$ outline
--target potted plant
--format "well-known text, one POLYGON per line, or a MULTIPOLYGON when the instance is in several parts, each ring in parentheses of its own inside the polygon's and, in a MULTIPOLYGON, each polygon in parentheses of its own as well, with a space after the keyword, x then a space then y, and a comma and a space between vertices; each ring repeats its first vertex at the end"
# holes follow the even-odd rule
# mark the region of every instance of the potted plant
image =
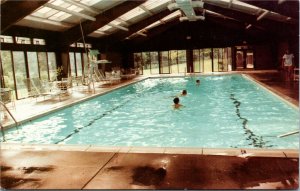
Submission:
POLYGON ((63 66, 59 66, 59 68, 58 66, 56 70, 57 80, 60 81, 61 81, 63 74, 63 66))

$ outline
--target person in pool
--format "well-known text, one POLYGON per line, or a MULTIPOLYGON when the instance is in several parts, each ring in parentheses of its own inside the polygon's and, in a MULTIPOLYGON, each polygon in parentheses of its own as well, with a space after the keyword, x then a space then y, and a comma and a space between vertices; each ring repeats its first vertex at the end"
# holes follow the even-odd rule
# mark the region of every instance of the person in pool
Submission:
POLYGON ((179 95, 182 96, 186 96, 187 94, 187 90, 183 90, 181 94, 179 95))
POLYGON ((182 92, 181 93, 176 95, 177 96, 171 96, 169 97, 174 97, 175 98, 181 96, 186 96, 187 94, 187 90, 182 90, 182 92))
POLYGON ((178 97, 175 97, 173 100, 174 104, 173 107, 174 109, 178 109, 183 106, 184 105, 182 105, 179 103, 180 101, 178 97))
POLYGON ((196 85, 199 86, 200 84, 200 80, 198 78, 196 81, 196 85))

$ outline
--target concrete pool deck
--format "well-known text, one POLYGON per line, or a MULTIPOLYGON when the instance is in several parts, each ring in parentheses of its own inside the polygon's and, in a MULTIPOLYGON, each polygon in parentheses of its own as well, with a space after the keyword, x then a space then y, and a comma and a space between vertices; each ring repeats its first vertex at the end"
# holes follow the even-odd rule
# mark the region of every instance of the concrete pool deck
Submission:
POLYGON ((91 146, 27 145, 21 145, 5 144, 1 151, 1 187, 7 189, 298 189, 298 165, 298 151, 294 150, 270 150, 266 151, 257 149, 215 149, 195 148, 191 149, 183 148, 149 148, 127 147, 107 147, 107 148, 91 146))
MULTIPOLYGON (((1 143, 1 187, 5 189, 298 189, 299 183, 299 150, 291 150, 235 149, 175 148, 113 147, 96 147, 91 145, 83 146, 61 145, 36 145, 1 143)), ((60 102, 54 99, 48 99, 37 102, 31 99, 21 100, 16 101, 16 109, 11 111, 18 121, 26 121, 33 117, 42 115, 42 112, 55 110, 78 101, 82 101, 106 92, 118 87, 131 83, 132 81, 126 81, 110 87, 97 87, 95 93, 90 93, 83 90, 74 91, 60 102)), ((299 88, 298 82, 283 82, 278 80, 276 72, 255 71, 246 73, 273 91, 287 97, 288 101, 297 106, 299 102, 299 88)), ((13 122, 8 120, 4 122, 8 125, 13 122)), ((144 78, 138 78, 133 80, 137 81, 144 78)))

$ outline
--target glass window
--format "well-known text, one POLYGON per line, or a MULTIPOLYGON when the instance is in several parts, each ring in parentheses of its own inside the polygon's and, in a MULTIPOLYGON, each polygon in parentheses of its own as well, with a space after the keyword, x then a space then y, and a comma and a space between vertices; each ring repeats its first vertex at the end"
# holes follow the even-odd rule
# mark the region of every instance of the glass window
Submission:
POLYGON ((219 70, 219 65, 221 65, 219 61, 219 53, 220 49, 216 48, 214 48, 213 51, 213 70, 214 72, 218 72, 219 70))
POLYGON ((8 36, 0 35, 1 43, 13 43, 13 37, 12 36, 8 36))
POLYGON ((81 53, 77 53, 75 54, 76 58, 76 64, 77 74, 78 76, 82 76, 82 62, 81 53))
POLYGON ((254 61, 253 56, 253 51, 251 50, 247 50, 246 55, 246 68, 252 68, 253 69, 254 68, 254 64, 253 59, 254 61))
POLYGON ((204 49, 200 49, 199 51, 200 55, 199 53, 200 61, 200 72, 204 72, 204 49))
POLYGON ((92 44, 86 43, 85 46, 87 48, 92 48, 92 44))
POLYGON ((83 49, 84 45, 83 43, 82 43, 77 43, 77 47, 82 47, 83 49))
POLYGON ((158 52, 150 52, 151 66, 151 74, 159 74, 159 63, 158 56, 158 52))
POLYGON ((28 65, 29 73, 29 78, 39 78, 39 69, 38 64, 37 53, 35 52, 27 52, 28 65))
POLYGON ((33 44, 38 45, 46 45, 46 43, 44 39, 33 38, 33 44))
POLYGON ((178 63, 179 73, 185 73, 187 70, 186 55, 186 50, 178 50, 178 63))
POLYGON ((150 52, 144 52, 142 53, 143 67, 143 74, 148 75, 150 75, 151 74, 150 69, 151 65, 151 61, 150 52))
POLYGON ((75 63, 74 52, 69 52, 69 56, 70 66, 71 76, 76 76, 76 70, 75 63))
POLYGON ((84 60, 83 67, 83 73, 85 73, 87 71, 89 70, 86 68, 88 65, 88 61, 89 63, 88 58, 88 57, 86 53, 83 53, 83 62, 84 60))
POLYGON ((204 64, 203 62, 204 71, 205 73, 210 72, 212 72, 212 53, 210 48, 206 49, 201 49, 203 50, 203 54, 204 64))
POLYGON ((160 65, 161 69, 160 67, 160 72, 164 74, 169 73, 170 73, 170 69, 168 59, 168 51, 164 51, 160 52, 160 65))
POLYGON ((31 39, 26 37, 15 37, 17 45, 18 44, 31 44, 31 39))
POLYGON ((0 85, 3 87, 14 89, 15 89, 14 84, 14 77, 13 66, 12 62, 11 51, 1 51, 1 61, 3 72, 3 78, 4 84, 0 85))
POLYGON ((38 56, 38 60, 40 72, 40 78, 41 80, 48 81, 49 80, 48 75, 47 57, 46 52, 39 52, 37 54, 38 56))
POLYGON ((25 64, 25 56, 23 51, 13 51, 13 55, 15 74, 16 84, 17 94, 17 98, 19 99, 24 98, 28 96, 28 92, 26 82, 27 76, 25 64))
POLYGON ((172 50, 170 51, 169 52, 169 61, 171 68, 171 72, 169 73, 178 73, 178 66, 177 62, 178 64, 177 50, 172 50))
POLYGON ((232 53, 230 52, 232 52, 230 47, 228 48, 227 49, 227 56, 228 62, 227 60, 228 63, 228 67, 227 65, 228 69, 226 70, 231 71, 232 71, 232 53))
POLYGON ((200 51, 198 50, 193 50, 193 66, 194 72, 200 73, 198 72, 202 71, 199 69, 201 68, 200 65, 200 51))
POLYGON ((143 74, 142 69, 143 69, 142 64, 143 66, 142 61, 142 53, 134 53, 134 66, 135 68, 139 68, 139 73, 142 74, 143 74))
POLYGON ((54 81, 57 80, 57 72, 56 67, 57 69, 56 57, 54 52, 48 52, 48 63, 49 73, 50 81, 54 81))

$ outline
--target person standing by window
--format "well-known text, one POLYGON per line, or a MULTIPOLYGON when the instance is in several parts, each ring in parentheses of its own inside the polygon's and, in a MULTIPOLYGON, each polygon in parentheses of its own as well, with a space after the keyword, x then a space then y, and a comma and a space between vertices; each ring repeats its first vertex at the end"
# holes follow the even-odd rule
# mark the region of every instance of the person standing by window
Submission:
POLYGON ((282 64, 284 71, 284 80, 286 81, 290 81, 292 79, 293 69, 293 60, 294 56, 293 54, 288 51, 290 50, 286 50, 286 53, 283 55, 282 60, 282 64))

